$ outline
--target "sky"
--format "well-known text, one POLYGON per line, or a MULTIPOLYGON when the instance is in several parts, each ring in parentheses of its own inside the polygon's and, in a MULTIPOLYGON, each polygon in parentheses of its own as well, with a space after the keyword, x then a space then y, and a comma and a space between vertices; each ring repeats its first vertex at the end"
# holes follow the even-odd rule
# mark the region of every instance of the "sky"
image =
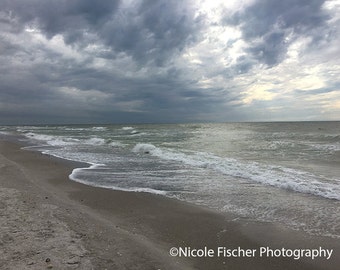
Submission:
POLYGON ((295 121, 340 120, 340 0, 304 0, 205 0, 138 0, 115 1, 109 0, 0 0, 0 124, 127 123, 225 122, 232 121, 295 121))

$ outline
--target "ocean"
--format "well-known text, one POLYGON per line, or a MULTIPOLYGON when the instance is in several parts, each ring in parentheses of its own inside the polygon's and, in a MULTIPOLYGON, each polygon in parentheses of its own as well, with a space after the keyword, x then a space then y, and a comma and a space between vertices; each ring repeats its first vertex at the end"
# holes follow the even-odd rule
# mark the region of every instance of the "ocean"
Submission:
POLYGON ((276 122, 270 123, 175 124, 125 125, 74 125, 24 126, 0 126, 1 137, 15 136, 27 145, 25 148, 38 151, 61 158, 88 163, 87 167, 74 169, 69 180, 80 182, 88 185, 133 192, 148 192, 179 199, 213 209, 222 213, 231 213, 237 219, 276 223, 314 235, 328 236, 340 239, 340 122, 276 122))

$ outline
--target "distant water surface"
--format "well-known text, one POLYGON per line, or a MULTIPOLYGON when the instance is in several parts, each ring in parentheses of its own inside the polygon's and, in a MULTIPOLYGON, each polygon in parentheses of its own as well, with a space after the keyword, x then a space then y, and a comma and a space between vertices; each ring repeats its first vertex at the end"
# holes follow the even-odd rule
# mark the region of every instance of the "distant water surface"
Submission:
POLYGON ((222 212, 232 212, 240 218, 280 223, 295 229, 303 230, 309 233, 340 238, 340 122, 294 122, 290 123, 236 123, 214 124, 138 125, 107 125, 103 126, 85 125, 50 126, 6 126, 0 127, 1 136, 18 135, 33 146, 30 147, 48 154, 76 161, 88 162, 91 166, 74 170, 69 178, 86 184, 120 190, 150 192, 176 198, 212 208, 222 212))

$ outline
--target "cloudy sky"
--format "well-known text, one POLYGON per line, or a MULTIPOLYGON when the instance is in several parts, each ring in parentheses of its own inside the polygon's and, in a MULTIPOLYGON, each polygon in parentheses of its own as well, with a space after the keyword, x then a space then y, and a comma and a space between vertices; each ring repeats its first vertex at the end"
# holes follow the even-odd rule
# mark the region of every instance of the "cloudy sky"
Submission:
POLYGON ((340 1, 306 0, 195 0, 180 1, 172 0, 117 1, 111 0, 0 0, 0 124, 75 123, 171 122, 242 121, 340 120, 340 1))

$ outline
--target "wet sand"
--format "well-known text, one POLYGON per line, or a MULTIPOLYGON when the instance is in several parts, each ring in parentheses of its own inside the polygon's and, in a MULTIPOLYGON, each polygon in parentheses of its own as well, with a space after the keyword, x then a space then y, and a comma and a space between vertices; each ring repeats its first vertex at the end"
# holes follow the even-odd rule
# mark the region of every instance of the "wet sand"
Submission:
POLYGON ((200 207, 158 195, 143 193, 124 192, 92 187, 71 181, 67 178, 72 169, 83 165, 59 159, 33 151, 21 150, 21 146, 12 142, 0 141, 0 269, 272 269, 337 269, 340 264, 340 241, 336 239, 308 235, 302 232, 293 231, 277 225, 240 219, 231 215, 225 215, 200 207), (334 250, 329 260, 322 258, 304 258, 297 260, 283 256, 275 257, 259 256, 259 248, 268 246, 272 249, 315 249, 320 247, 334 250), (189 258, 169 256, 169 250, 173 247, 197 249, 211 249, 214 253, 212 257, 189 258), (255 250, 255 256, 231 257, 217 256, 217 248, 255 250))

